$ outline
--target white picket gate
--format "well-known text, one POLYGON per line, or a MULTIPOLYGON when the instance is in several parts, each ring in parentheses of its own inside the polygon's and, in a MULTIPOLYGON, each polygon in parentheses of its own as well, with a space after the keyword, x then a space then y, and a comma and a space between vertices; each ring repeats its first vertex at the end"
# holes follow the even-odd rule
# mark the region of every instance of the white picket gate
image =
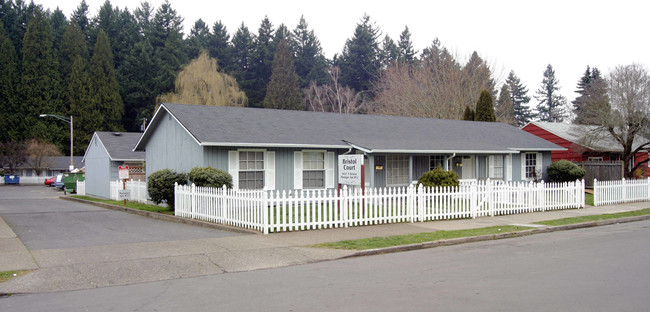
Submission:
MULTIPOLYGON (((146 182, 138 180, 128 180, 126 183, 126 189, 130 190, 130 197, 128 200, 146 204, 148 199, 147 186, 146 182)), ((122 180, 110 181, 110 200, 119 200, 119 190, 122 190, 124 187, 122 180)))
POLYGON ((644 201, 650 201, 650 178, 645 179, 635 180, 625 180, 627 179, 608 181, 598 181, 594 178, 594 205, 597 206, 622 203, 644 201))
POLYGON ((76 180, 76 194, 80 196, 85 196, 86 194, 86 184, 85 180, 83 181, 76 180))
POLYGON ((339 192, 335 190, 298 190, 290 191, 237 190, 197 187, 193 185, 175 185, 175 215, 261 231, 265 233, 392 223, 468 218, 560 209, 584 208, 584 181, 565 183, 519 183, 485 180, 454 187, 428 188, 421 186, 370 189, 350 188, 345 187, 339 192))

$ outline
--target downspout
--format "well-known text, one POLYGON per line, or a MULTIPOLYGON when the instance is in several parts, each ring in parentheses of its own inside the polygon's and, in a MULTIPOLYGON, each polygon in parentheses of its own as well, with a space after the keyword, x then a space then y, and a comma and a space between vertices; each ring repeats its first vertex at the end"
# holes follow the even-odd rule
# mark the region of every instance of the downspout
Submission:
POLYGON ((453 170, 452 165, 454 165, 450 163, 456 155, 456 153, 453 153, 447 160, 447 171, 451 171, 453 170))

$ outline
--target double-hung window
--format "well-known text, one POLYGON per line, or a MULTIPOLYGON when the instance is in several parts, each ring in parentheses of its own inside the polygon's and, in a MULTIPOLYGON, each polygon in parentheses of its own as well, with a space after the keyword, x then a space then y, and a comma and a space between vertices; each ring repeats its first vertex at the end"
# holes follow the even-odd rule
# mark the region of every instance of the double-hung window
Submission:
POLYGON ((409 157, 406 155, 387 155, 386 160, 386 184, 389 186, 394 186, 407 185, 409 182, 409 157))
POLYGON ((439 168, 443 168, 444 158, 444 156, 440 155, 432 155, 434 156, 430 156, 430 160, 429 169, 432 170, 439 168))
POLYGON ((504 157, 500 155, 493 155, 495 156, 490 156, 488 157, 489 167, 489 172, 488 177, 491 179, 503 179, 504 177, 504 157))
POLYGON ((238 175, 239 187, 241 189, 264 189, 264 151, 239 151, 239 171, 238 175))
POLYGON ((535 153, 526 153, 525 156, 525 175, 526 179, 532 179, 537 178, 537 172, 536 174, 537 164, 537 154, 535 153))
POLYGON ((317 189, 325 187, 325 153, 321 151, 303 151, 303 165, 302 184, 303 188, 308 189, 317 189))

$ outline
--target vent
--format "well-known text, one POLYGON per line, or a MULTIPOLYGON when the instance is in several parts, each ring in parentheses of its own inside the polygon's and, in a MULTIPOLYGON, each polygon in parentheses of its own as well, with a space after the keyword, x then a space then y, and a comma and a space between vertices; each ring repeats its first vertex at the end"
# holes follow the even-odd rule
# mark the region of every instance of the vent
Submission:
POLYGON ((123 134, 119 132, 114 132, 113 135, 116 136, 120 136, 123 134))

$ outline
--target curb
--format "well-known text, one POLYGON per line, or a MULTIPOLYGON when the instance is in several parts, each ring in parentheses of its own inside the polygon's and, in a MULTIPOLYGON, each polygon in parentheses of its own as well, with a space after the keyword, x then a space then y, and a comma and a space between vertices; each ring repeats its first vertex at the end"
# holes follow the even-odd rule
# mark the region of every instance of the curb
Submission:
POLYGON ((103 203, 81 199, 65 196, 59 196, 60 199, 83 203, 100 207, 113 210, 120 211, 165 221, 191 225, 238 233, 245 234, 260 234, 260 232, 224 225, 198 220, 178 217, 173 215, 169 215, 161 213, 135 209, 122 206, 103 203))
POLYGON ((354 254, 342 257, 340 258, 351 258, 392 253, 448 246, 457 245, 468 243, 485 241, 521 237, 530 235, 563 231, 601 226, 639 221, 650 220, 650 215, 643 215, 641 216, 627 217, 615 219, 602 220, 558 226, 552 226, 519 231, 487 235, 449 239, 420 243, 373 249, 361 251, 354 254))

